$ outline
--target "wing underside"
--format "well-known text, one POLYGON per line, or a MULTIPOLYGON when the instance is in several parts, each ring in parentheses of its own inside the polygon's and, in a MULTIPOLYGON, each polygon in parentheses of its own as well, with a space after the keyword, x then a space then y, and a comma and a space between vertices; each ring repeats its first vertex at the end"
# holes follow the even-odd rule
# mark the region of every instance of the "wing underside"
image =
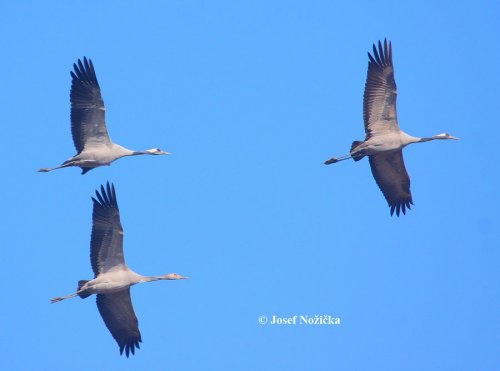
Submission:
POLYGON ((135 350, 140 348, 139 342, 142 342, 141 335, 138 326, 138 321, 133 309, 130 294, 130 287, 121 291, 109 294, 98 294, 96 300, 98 309, 108 329, 119 346, 121 355, 124 351, 128 358, 130 353, 135 354, 135 350))
POLYGON ((110 185, 108 181, 106 188, 101 185, 101 192, 96 191, 96 198, 92 198, 93 202, 93 221, 91 237, 91 263, 95 276, 113 270, 126 268, 123 250, 123 229, 121 223, 114 185, 110 185))
POLYGON ((403 161, 402 150, 385 152, 369 156, 369 161, 373 175, 379 187, 387 201, 390 208, 391 216, 395 212, 398 217, 401 211, 404 215, 407 209, 411 209, 412 201, 412 197, 410 189, 410 180, 403 161))
POLYGON ((363 105, 363 114, 365 127, 366 139, 377 133, 381 133, 399 130, 397 119, 396 103, 397 91, 394 75, 394 71, 392 59, 392 45, 385 40, 383 45, 379 40, 378 49, 373 44, 373 56, 368 52, 369 60, 367 77, 365 87, 363 105))
POLYGON ((75 147, 78 153, 82 152, 84 149, 97 148, 104 145, 110 146, 111 142, 105 124, 105 108, 100 89, 96 76, 93 64, 90 59, 84 58, 83 61, 79 60, 74 65, 74 71, 71 71, 72 83, 70 95, 71 107, 71 125, 72 135, 75 147))

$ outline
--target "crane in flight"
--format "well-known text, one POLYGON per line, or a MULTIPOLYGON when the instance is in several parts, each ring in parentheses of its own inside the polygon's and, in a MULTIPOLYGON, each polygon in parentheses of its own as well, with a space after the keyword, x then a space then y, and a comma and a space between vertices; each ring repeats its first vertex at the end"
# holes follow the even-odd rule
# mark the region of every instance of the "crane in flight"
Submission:
POLYGON ((112 142, 108 134, 105 121, 105 108, 100 89, 92 61, 84 57, 83 62, 79 59, 73 66, 75 72, 71 71, 72 83, 70 95, 71 107, 71 131, 77 154, 58 166, 51 168, 40 168, 38 172, 47 172, 66 167, 77 166, 82 169, 82 175, 97 167, 110 164, 114 161, 125 156, 146 155, 166 155, 171 153, 156 148, 140 151, 133 151, 112 142))
POLYGON ((96 293, 96 301, 99 312, 106 326, 118 344, 121 355, 124 351, 127 357, 135 352, 135 348, 140 348, 139 344, 142 340, 138 325, 138 321, 133 309, 130 294, 130 287, 136 284, 161 280, 176 280, 188 278, 179 274, 173 273, 157 276, 142 276, 129 269, 125 262, 123 250, 123 233, 114 185, 110 185, 108 181, 106 188, 101 185, 101 192, 96 191, 96 198, 92 198, 93 204, 93 220, 91 237, 90 256, 91 264, 94 274, 94 280, 79 280, 76 293, 65 296, 57 297, 50 301, 54 303, 77 296, 83 299, 96 293))
POLYGON ((369 62, 363 102, 363 114, 365 130, 365 141, 353 141, 349 154, 339 157, 333 157, 324 162, 328 165, 351 158, 355 161, 360 161, 363 157, 368 156, 371 169, 376 182, 386 199, 390 208, 390 213, 399 216, 401 211, 405 215, 406 209, 410 209, 413 204, 410 188, 410 180, 403 161, 402 149, 406 146, 413 143, 420 143, 434 140, 459 139, 447 133, 438 134, 431 137, 413 137, 399 129, 396 107, 397 90, 394 75, 394 70, 392 58, 392 45, 384 38, 384 43, 378 42, 378 50, 374 43, 373 48, 373 55, 368 52, 369 62))

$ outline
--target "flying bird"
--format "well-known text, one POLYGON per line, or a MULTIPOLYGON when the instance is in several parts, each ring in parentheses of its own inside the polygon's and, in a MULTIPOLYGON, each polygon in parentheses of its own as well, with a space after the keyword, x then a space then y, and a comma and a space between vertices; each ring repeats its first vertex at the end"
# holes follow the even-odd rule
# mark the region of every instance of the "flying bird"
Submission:
POLYGON ((373 55, 368 53, 369 62, 363 102, 363 114, 365 130, 365 141, 353 141, 349 154, 339 157, 332 157, 324 163, 328 165, 351 158, 355 161, 360 161, 363 157, 368 156, 371 169, 376 182, 386 199, 390 208, 391 216, 395 212, 398 217, 401 211, 404 215, 407 209, 411 209, 413 202, 410 190, 410 180, 403 161, 402 149, 409 144, 425 142, 433 140, 459 139, 447 133, 438 134, 431 137, 413 137, 400 130, 397 117, 396 104, 397 91, 394 76, 394 70, 392 58, 392 44, 384 38, 384 43, 378 42, 378 49, 373 43, 373 55))
POLYGON ((114 161, 125 156, 146 155, 162 155, 171 154, 157 148, 141 151, 133 151, 112 142, 108 134, 105 121, 105 108, 100 89, 92 61, 84 57, 83 62, 79 59, 77 63, 73 64, 74 71, 71 71, 72 83, 70 95, 71 107, 71 131, 77 154, 56 167, 39 169, 38 172, 47 172, 57 169, 74 166, 82 168, 82 175, 99 166, 109 165, 114 161))
POLYGON ((96 300, 97 306, 106 326, 118 344, 121 355, 124 351, 127 357, 135 352, 135 348, 140 348, 141 336, 138 326, 138 321, 133 309, 130 294, 130 287, 136 284, 141 283, 162 280, 176 280, 188 278, 175 273, 158 276, 142 276, 129 269, 125 262, 123 251, 123 233, 114 185, 110 185, 108 181, 106 188, 101 185, 101 192, 96 191, 96 198, 92 198, 93 204, 93 221, 91 237, 90 256, 91 264, 94 274, 94 280, 79 280, 76 292, 70 295, 58 297, 50 301, 54 303, 77 296, 83 299, 93 294, 97 294, 96 300))

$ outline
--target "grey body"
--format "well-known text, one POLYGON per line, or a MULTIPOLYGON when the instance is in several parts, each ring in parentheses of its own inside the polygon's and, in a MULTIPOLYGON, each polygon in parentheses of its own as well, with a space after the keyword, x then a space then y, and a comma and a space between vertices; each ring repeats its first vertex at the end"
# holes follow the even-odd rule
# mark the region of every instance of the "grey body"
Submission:
POLYGON ((144 282, 144 277, 134 272, 127 267, 124 267, 120 269, 99 274, 96 278, 88 281, 79 288, 80 293, 84 293, 89 295, 96 294, 105 294, 117 292, 139 283, 144 282))
POLYGON ((402 131, 388 131, 383 133, 374 133, 368 138, 360 144, 355 147, 355 151, 361 152, 365 155, 369 156, 372 155, 376 155, 382 152, 397 151, 411 143, 419 141, 419 139, 411 136, 407 134, 402 131))
POLYGON ((339 157, 332 157, 324 163, 328 165, 351 158, 357 161, 368 155, 372 173, 390 208, 391 216, 395 211, 397 216, 406 213, 406 209, 410 209, 413 202, 410 190, 410 180, 403 161, 402 149, 412 143, 424 142, 439 139, 459 139, 446 133, 424 138, 414 137, 400 130, 398 123, 396 106, 397 90, 394 75, 394 71, 392 59, 392 45, 385 40, 383 45, 378 41, 378 49, 373 44, 373 56, 368 52, 369 62, 363 102, 363 114, 365 130, 365 140, 353 142, 349 154, 339 157))

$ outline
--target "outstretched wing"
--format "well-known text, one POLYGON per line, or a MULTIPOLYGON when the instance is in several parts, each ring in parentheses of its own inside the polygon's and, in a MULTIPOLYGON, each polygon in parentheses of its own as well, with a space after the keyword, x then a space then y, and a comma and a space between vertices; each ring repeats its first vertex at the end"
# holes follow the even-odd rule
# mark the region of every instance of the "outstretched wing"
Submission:
POLYGON ((98 294, 96 300, 97 305, 99 312, 111 334, 118 344, 120 349, 120 355, 125 350, 126 357, 129 357, 129 353, 135 354, 135 348, 140 348, 139 343, 142 342, 141 335, 138 326, 138 321, 133 309, 130 294, 130 287, 121 291, 109 294, 98 294))
POLYGON ((378 45, 378 52, 374 43, 373 48, 373 56, 368 52, 369 60, 367 78, 365 86, 363 106, 363 113, 365 128, 366 139, 369 139, 373 134, 399 130, 397 119, 396 105, 397 91, 394 75, 394 70, 392 60, 392 44, 385 39, 383 46, 379 40, 378 45))
POLYGON ((410 190, 410 179, 404 165, 402 153, 402 149, 398 151, 384 152, 374 155, 369 155, 369 161, 373 175, 377 184, 385 197, 390 208, 391 216, 395 210, 398 217, 401 210, 405 215, 406 209, 411 209, 412 201, 412 196, 410 190))
POLYGON ((93 204, 93 222, 91 238, 91 263, 96 278, 100 274, 116 269, 125 269, 126 267, 123 252, 123 229, 120 220, 119 210, 116 197, 114 185, 110 185, 108 181, 106 189, 101 184, 101 194, 96 190, 96 198, 92 198, 93 204))
POLYGON ((74 144, 76 149, 79 153, 85 149, 93 148, 105 145, 110 147, 111 143, 105 124, 105 108, 104 104, 92 61, 84 57, 83 62, 79 59, 77 63, 73 65, 75 72, 71 71, 72 83, 70 95, 71 107, 71 127, 74 144))

